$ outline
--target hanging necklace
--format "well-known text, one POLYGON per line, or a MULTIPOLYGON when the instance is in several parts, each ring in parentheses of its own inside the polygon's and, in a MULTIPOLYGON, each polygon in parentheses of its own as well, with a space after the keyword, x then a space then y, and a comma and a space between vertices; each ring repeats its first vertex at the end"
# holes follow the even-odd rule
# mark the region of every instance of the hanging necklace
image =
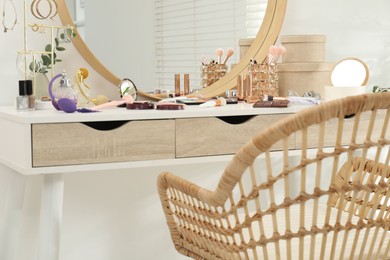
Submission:
POLYGON ((14 28, 17 23, 17 13, 15 5, 13 1, 14 0, 8 0, 9 1, 11 2, 13 11, 14 11, 14 21, 11 27, 7 27, 5 23, 6 17, 6 0, 4 0, 3 7, 3 19, 2 23, 4 28, 4 31, 5 33, 9 31, 14 29, 14 28))

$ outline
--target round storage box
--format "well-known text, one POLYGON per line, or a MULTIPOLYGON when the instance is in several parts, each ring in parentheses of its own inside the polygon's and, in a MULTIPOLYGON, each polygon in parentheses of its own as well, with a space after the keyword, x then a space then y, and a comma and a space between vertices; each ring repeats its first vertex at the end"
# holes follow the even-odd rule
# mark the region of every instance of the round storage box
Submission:
POLYGON ((364 86, 325 86, 324 89, 324 94, 323 99, 326 101, 342 98, 349 96, 364 94, 366 93, 366 87, 364 86))
POLYGON ((292 90, 297 92, 301 97, 305 92, 312 91, 319 93, 323 98, 324 92, 324 86, 331 85, 330 74, 332 69, 334 65, 333 63, 283 63, 278 66, 279 79, 278 83, 279 87, 279 94, 282 96, 288 96, 288 90, 292 90))
POLYGON ((325 58, 325 51, 326 35, 287 35, 280 37, 280 42, 287 50, 282 57, 283 63, 301 63, 320 62, 324 62, 325 58))

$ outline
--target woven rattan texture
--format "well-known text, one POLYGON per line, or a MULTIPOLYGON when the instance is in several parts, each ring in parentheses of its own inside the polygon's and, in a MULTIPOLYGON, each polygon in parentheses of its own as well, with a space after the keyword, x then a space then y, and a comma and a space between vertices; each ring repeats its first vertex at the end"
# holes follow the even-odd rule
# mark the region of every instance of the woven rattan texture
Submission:
POLYGON ((274 124, 254 137, 238 152, 226 167, 215 190, 211 191, 167 172, 161 174, 158 179, 158 189, 163 208, 174 245, 181 254, 197 259, 384 259, 389 257, 389 221, 390 175, 389 164, 390 156, 389 147, 390 141, 388 132, 390 93, 369 94, 332 101, 307 109, 274 124), (300 144, 302 149, 293 151, 287 148, 291 139, 300 144), (275 154, 270 152, 273 146, 281 144, 285 147, 282 151, 275 154))

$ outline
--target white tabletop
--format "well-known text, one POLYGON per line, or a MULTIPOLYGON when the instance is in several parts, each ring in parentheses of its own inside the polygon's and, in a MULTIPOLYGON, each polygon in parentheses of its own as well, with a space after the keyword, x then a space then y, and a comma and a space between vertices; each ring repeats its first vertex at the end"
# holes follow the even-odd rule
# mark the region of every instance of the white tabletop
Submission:
POLYGON ((46 123, 79 122, 106 121, 133 120, 143 120, 164 119, 183 118, 210 117, 235 116, 270 114, 276 114, 295 113, 309 106, 295 105, 291 105, 286 108, 253 108, 252 104, 242 103, 237 104, 230 104, 225 106, 215 107, 200 107, 196 105, 187 105, 184 110, 131 110, 124 108, 112 108, 101 110, 101 112, 89 113, 82 113, 78 112, 72 113, 67 113, 53 109, 47 110, 39 110, 23 112, 17 111, 15 107, 9 106, 0 107, 0 118, 23 124, 46 123))

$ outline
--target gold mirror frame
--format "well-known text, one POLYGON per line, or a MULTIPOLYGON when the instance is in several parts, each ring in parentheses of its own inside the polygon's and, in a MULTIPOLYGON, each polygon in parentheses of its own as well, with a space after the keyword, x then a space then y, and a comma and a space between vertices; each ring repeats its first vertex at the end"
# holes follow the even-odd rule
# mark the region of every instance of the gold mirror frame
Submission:
MULTIPOLYGON (((266 57, 270 46, 275 43, 279 35, 283 22, 287 4, 287 0, 268 0, 266 12, 261 26, 257 35, 247 53, 243 56, 238 64, 225 76, 210 86, 197 92, 205 97, 211 97, 220 95, 227 90, 235 87, 237 83, 236 79, 238 75, 247 73, 247 66, 251 58, 254 58, 259 61, 263 61, 266 57)), ((103 77, 116 86, 118 86, 121 81, 122 80, 108 70, 95 56, 88 47, 81 37, 75 37, 73 40, 73 44, 80 54, 88 63, 91 67, 103 77)), ((60 17, 61 21, 64 25, 70 25, 75 26, 66 4, 66 0, 56 0, 58 8, 58 13, 60 17)), ((138 90, 138 95, 151 99, 157 99, 157 98, 139 89, 138 90)))

